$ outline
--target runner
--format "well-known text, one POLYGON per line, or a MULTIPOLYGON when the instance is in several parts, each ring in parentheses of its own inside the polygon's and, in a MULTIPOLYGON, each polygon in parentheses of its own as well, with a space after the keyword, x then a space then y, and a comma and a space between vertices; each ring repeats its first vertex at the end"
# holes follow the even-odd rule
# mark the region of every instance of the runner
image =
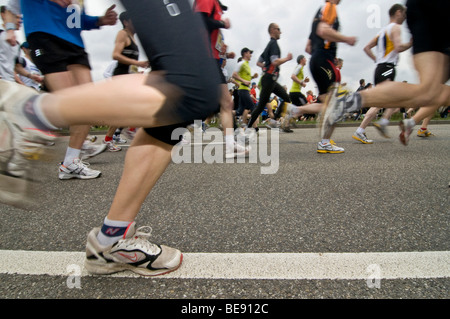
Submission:
MULTIPOLYGON (((377 65, 375 72, 374 82, 376 86, 385 81, 394 81, 396 74, 396 68, 399 58, 399 53, 406 51, 412 46, 412 40, 408 43, 402 43, 401 30, 401 26, 406 19, 406 7, 400 4, 394 4, 389 11, 390 23, 381 30, 374 39, 369 42, 363 50, 377 65), (371 50, 376 46, 376 56, 371 50)), ((361 124, 351 137, 365 144, 372 144, 374 140, 369 140, 366 135, 365 130, 369 124, 377 115, 381 108, 379 107, 372 107, 367 112, 361 124)), ((391 115, 400 110, 399 108, 395 109, 391 108, 385 111, 385 116, 373 125, 380 131, 383 136, 388 137, 387 128, 391 115)))
POLYGON ((248 114, 253 111, 255 105, 250 94, 250 90, 251 80, 258 77, 258 73, 252 74, 251 69, 249 63, 252 57, 253 51, 247 48, 243 48, 241 51, 242 60, 237 66, 235 71, 232 76, 234 79, 240 82, 240 85, 238 89, 239 99, 239 108, 237 112, 238 115, 241 115, 243 124, 247 125, 248 121, 248 114))
MULTIPOLYGON (((119 20, 121 21, 123 28, 118 33, 115 40, 115 46, 113 52, 113 59, 118 62, 112 74, 114 76, 122 75, 131 73, 131 66, 146 68, 148 67, 148 61, 139 61, 139 48, 134 39, 135 31, 130 17, 127 12, 122 12, 119 16, 119 20)), ((106 145, 108 150, 112 152, 121 151, 121 147, 117 146, 114 142, 119 143, 126 143, 120 139, 120 134, 124 128, 110 127, 109 126, 105 139, 101 142, 106 145), (115 140, 116 133, 118 138, 115 140)), ((134 132, 136 128, 127 128, 127 130, 134 132)))
MULTIPOLYGON (((319 9, 313 21, 312 30, 309 41, 307 45, 307 52, 311 51, 310 70, 317 85, 319 90, 319 94, 318 99, 320 103, 310 105, 306 106, 304 110, 308 107, 309 113, 319 113, 329 90, 334 85, 339 85, 341 79, 340 72, 336 67, 335 62, 338 42, 342 42, 353 46, 356 42, 356 38, 343 35, 339 31, 340 23, 337 14, 337 6, 341 0, 328 0, 326 4, 319 9)), ((331 135, 324 134, 322 139, 318 144, 317 153, 328 153, 335 154, 344 152, 344 148, 336 146, 330 139, 331 135)))
POLYGON ((348 112, 358 111, 365 106, 394 108, 407 106, 415 108, 421 107, 412 119, 405 119, 400 122, 401 133, 399 137, 402 144, 407 145, 415 125, 434 113, 440 107, 444 105, 450 105, 450 87, 444 84, 449 79, 450 39, 448 34, 441 31, 447 29, 448 13, 450 9, 450 1, 431 0, 426 2, 418 0, 408 0, 406 5, 407 9, 407 21, 413 40, 413 56, 415 67, 419 74, 420 84, 393 82, 387 82, 372 89, 350 94, 340 97, 333 94, 326 107, 326 111, 320 129, 326 134, 331 135, 337 122, 348 112))
POLYGON ((234 58, 234 52, 227 53, 227 47, 224 41, 223 35, 219 30, 223 28, 228 29, 232 26, 228 18, 222 19, 223 12, 228 9, 219 0, 196 0, 194 9, 202 15, 206 27, 210 35, 210 41, 212 53, 216 61, 221 77, 221 89, 220 112, 221 123, 225 134, 226 153, 225 158, 244 157, 249 155, 249 150, 235 141, 234 130, 234 119, 233 112, 234 106, 233 101, 228 91, 227 81, 221 71, 222 59, 234 58))
MULTIPOLYGON (((192 10, 188 0, 174 0, 170 2, 138 0, 121 0, 130 15, 153 71, 149 75, 139 74, 117 76, 108 81, 71 88, 50 94, 37 95, 33 89, 0 80, 0 108, 4 109, 0 128, 6 130, 12 125, 20 129, 14 136, 14 151, 20 151, 22 137, 53 141, 55 136, 47 134, 45 130, 79 124, 95 125, 100 123, 109 125, 141 127, 127 152, 121 180, 106 218, 102 227, 93 229, 88 235, 85 267, 92 274, 107 274, 127 270, 150 276, 163 274, 179 268, 183 257, 179 250, 149 242, 150 230, 147 226, 136 229, 135 220, 144 201, 171 161, 171 151, 182 133, 174 130, 192 123, 195 119, 204 118, 214 110, 219 100, 218 96, 220 80, 217 65, 213 59, 203 39, 207 36, 202 21, 192 10)), ((2 183, 0 198, 4 201, 14 202, 18 196, 2 183)), ((3 166, 5 158, 0 158, 3 166)))
POLYGON ((257 65, 261 67, 264 73, 261 79, 261 85, 260 98, 257 106, 252 113, 247 127, 251 128, 257 120, 269 101, 272 93, 281 98, 285 102, 277 110, 274 115, 276 121, 283 113, 289 114, 293 108, 290 98, 286 91, 277 81, 279 74, 281 65, 293 59, 291 52, 284 58, 281 57, 281 52, 277 42, 280 38, 282 33, 279 25, 275 23, 271 23, 268 28, 268 31, 271 39, 270 40, 264 51, 259 58, 257 65))

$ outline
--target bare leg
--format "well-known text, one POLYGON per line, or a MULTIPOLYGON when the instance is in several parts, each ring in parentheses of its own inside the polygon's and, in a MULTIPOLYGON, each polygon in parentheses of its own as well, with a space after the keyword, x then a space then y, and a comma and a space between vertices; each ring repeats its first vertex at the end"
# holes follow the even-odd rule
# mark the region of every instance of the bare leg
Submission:
POLYGON ((443 105, 450 105, 450 87, 443 84, 448 78, 449 57, 439 52, 425 52, 414 55, 414 61, 415 67, 419 74, 420 80, 420 84, 412 84, 396 82, 383 83, 372 89, 360 92, 363 106, 385 107, 392 108, 408 106, 410 107, 421 107, 420 110, 416 113, 415 118, 420 121, 429 116, 439 107, 443 105), (429 105, 425 107, 420 106, 429 105))
MULTIPOLYGON (((90 71, 87 67, 79 65, 73 65, 68 67, 69 71, 65 72, 53 73, 46 75, 46 83, 49 88, 52 92, 56 92, 61 90, 83 84, 92 82, 90 71)), ((90 125, 74 125, 70 127, 70 137, 68 146, 71 148, 80 150, 90 130, 90 125)))
POLYGON ((143 129, 139 129, 127 153, 122 177, 108 215, 108 219, 131 222, 134 221, 144 201, 149 193, 170 163, 172 146, 159 141, 147 134, 143 129))
POLYGON ((166 100, 165 95, 157 89, 151 86, 146 85, 147 75, 139 74, 134 74, 130 75, 117 76, 107 81, 79 86, 74 89, 66 89, 44 96, 41 103, 43 112, 49 121, 56 127, 65 127, 69 126, 89 123, 89 125, 106 125, 122 127, 150 127, 173 124, 170 118, 157 119, 156 115, 163 105, 166 100), (135 92, 126 96, 128 108, 123 108, 123 101, 124 97, 123 92, 135 92), (135 89, 139 86, 139 90, 135 89))

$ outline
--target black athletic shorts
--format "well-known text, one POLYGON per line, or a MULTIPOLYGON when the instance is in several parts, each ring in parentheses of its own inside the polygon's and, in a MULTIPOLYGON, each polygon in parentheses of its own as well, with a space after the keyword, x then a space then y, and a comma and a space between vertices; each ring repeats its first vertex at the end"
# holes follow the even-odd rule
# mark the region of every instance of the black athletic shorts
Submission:
POLYGON ((53 73, 64 72, 68 70, 67 66, 76 64, 85 66, 91 70, 88 55, 84 49, 72 43, 50 34, 42 32, 33 32, 26 37, 30 47, 31 55, 33 61, 37 67, 44 75, 53 73))
POLYGON ((307 103, 306 98, 301 92, 290 92, 289 94, 292 104, 293 104, 297 106, 301 106, 306 104, 307 103))
POLYGON ((167 96, 167 102, 156 115, 157 120, 165 126, 144 129, 148 134, 167 144, 174 145, 179 142, 179 138, 172 139, 172 131, 179 127, 184 127, 196 120, 204 119, 216 111, 219 103, 219 96, 221 79, 217 61, 212 57, 209 40, 206 28, 200 15, 193 12, 188 0, 173 0, 169 1, 157 0, 121 0, 122 3, 129 14, 146 55, 149 59, 153 71, 162 71, 165 81, 175 88, 182 95, 175 98, 175 92, 160 90, 167 96))
POLYGON ((249 90, 241 89, 242 90, 238 90, 239 98, 239 102, 238 115, 242 115, 244 110, 248 110, 253 111, 255 107, 255 105, 250 95, 250 91, 249 90))
POLYGON ((441 52, 447 55, 450 55, 450 35, 448 31, 449 26, 448 22, 449 20, 450 4, 450 0, 408 0, 406 4, 407 8, 407 23, 413 38, 413 53, 415 54, 433 51, 441 52))
POLYGON ((395 65, 391 63, 382 63, 377 65, 377 67, 375 71, 374 81, 375 85, 376 85, 385 81, 388 80, 394 81, 395 80, 396 72, 395 65))
POLYGON ((310 60, 310 70, 317 85, 319 90, 319 95, 326 94, 331 86, 335 83, 339 83, 341 80, 340 71, 336 67, 334 63, 334 58, 331 57, 319 50, 313 54, 310 60))

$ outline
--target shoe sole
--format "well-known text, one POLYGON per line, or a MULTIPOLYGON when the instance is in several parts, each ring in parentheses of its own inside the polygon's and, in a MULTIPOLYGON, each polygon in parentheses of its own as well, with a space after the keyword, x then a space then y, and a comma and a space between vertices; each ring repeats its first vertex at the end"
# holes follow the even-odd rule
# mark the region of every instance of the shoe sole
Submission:
POLYGON ((337 154, 344 153, 344 151, 333 151, 321 150, 317 150, 318 153, 324 154, 328 153, 333 154, 337 154))
POLYGON ((150 270, 146 268, 141 268, 126 264, 120 264, 114 263, 108 264, 102 263, 100 267, 98 263, 90 262, 87 258, 84 264, 85 268, 90 274, 95 275, 108 275, 128 270, 143 276, 153 277, 158 276, 164 275, 179 269, 182 264, 183 260, 183 255, 184 254, 180 253, 179 261, 177 266, 173 268, 167 269, 150 270))
POLYGON ((358 141, 364 144, 373 144, 373 142, 369 142, 365 141, 354 135, 352 135, 352 139, 353 138, 358 141))
POLYGON ((58 177, 59 177, 60 180, 78 179, 80 179, 85 180, 99 178, 101 175, 101 173, 95 176, 90 176, 76 175, 72 175, 65 173, 60 173, 58 177))

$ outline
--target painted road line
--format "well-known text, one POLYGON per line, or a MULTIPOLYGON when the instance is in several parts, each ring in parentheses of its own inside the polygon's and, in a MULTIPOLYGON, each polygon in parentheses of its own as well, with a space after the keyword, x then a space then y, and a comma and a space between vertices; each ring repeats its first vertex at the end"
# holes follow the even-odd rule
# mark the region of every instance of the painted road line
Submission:
MULTIPOLYGON (((313 280, 331 279, 338 280, 354 280, 371 278, 388 279, 427 278, 450 278, 450 251, 435 252, 350 253, 198 253, 184 253, 183 265, 176 271, 160 278, 197 279, 265 279, 288 280, 304 279, 313 280)), ((8 274, 66 276, 76 269, 80 270, 79 276, 88 275, 83 266, 85 254, 81 252, 57 252, 0 250, 0 273, 8 274)), ((119 277, 139 277, 131 272, 124 272, 113 275, 119 277)))

